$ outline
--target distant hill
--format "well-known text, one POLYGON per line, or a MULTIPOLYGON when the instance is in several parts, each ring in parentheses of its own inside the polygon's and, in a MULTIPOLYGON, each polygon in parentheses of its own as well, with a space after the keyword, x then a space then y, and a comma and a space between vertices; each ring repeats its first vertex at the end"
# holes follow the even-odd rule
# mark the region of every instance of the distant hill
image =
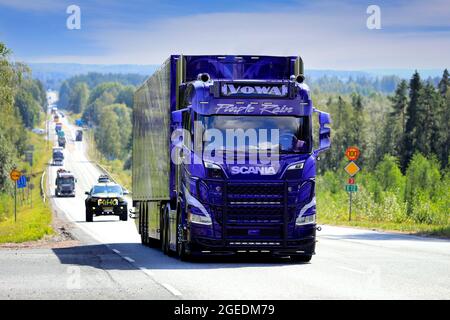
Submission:
POLYGON ((73 76, 85 74, 92 72, 107 74, 109 73, 114 74, 136 74, 144 76, 149 76, 159 67, 156 65, 108 65, 86 64, 60 63, 28 63, 33 72, 33 77, 42 81, 48 89, 57 90, 63 81, 73 76))
MULTIPOLYGON (((48 89, 57 90, 63 81, 73 76, 93 72, 107 74, 107 73, 118 74, 138 74, 146 77, 151 75, 160 66, 156 65, 136 65, 132 64, 114 65, 88 64, 62 63, 28 63, 33 71, 33 76, 43 82, 48 89)), ((378 78, 389 76, 394 76, 404 79, 410 79, 415 70, 413 69, 379 69, 357 70, 334 70, 306 69, 306 76, 309 82, 314 82, 323 78, 336 78, 341 81, 346 81, 354 79, 369 79, 374 81, 378 78)), ((443 70, 437 69, 419 69, 422 79, 441 77, 443 70)))

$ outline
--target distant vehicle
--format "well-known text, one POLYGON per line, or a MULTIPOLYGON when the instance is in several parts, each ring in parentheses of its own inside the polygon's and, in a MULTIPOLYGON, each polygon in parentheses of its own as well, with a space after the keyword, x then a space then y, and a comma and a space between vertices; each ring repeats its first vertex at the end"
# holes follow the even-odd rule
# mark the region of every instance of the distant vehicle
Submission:
POLYGON ((56 133, 58 133, 58 131, 62 130, 62 123, 56 123, 55 128, 56 133))
POLYGON ((83 131, 81 130, 77 130, 76 133, 76 141, 82 141, 83 137, 83 131))
POLYGON ((31 130, 33 131, 32 132, 36 134, 45 134, 45 130, 40 128, 35 128, 31 130))
POLYGON ((88 196, 85 201, 86 215, 86 222, 92 222, 94 216, 109 215, 115 215, 119 216, 121 221, 127 221, 128 217, 128 204, 124 197, 127 194, 119 184, 109 182, 95 184, 90 191, 84 193, 88 196))
POLYGON ((63 136, 58 136, 58 146, 64 148, 65 148, 66 144, 66 138, 63 136))
POLYGON ((53 159, 52 164, 55 166, 62 166, 63 164, 64 159, 63 148, 59 147, 54 147, 52 153, 52 157, 53 159))
POLYGON ((55 196, 57 197, 66 196, 75 197, 75 186, 76 180, 74 176, 71 172, 64 169, 58 169, 55 184, 56 185, 55 192, 55 196))
POLYGON ((108 175, 100 175, 98 179, 98 183, 105 183, 110 182, 110 179, 108 175))
POLYGON ((60 112, 61 117, 64 118, 65 116, 66 115, 62 112, 60 112))

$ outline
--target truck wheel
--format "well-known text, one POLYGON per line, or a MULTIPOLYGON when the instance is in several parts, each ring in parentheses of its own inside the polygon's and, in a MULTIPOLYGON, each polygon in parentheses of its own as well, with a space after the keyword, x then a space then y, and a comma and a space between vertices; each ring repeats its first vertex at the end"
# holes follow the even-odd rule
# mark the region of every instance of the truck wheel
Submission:
POLYGON ((294 255, 290 257, 291 259, 291 261, 301 263, 308 263, 312 259, 312 255, 294 255))
POLYGON ((93 222, 93 214, 91 210, 87 209, 86 210, 86 222, 93 222))
POLYGON ((183 261, 187 261, 189 259, 189 255, 186 251, 186 246, 183 237, 183 230, 181 218, 181 214, 180 212, 177 216, 177 225, 176 246, 176 253, 178 258, 183 261))

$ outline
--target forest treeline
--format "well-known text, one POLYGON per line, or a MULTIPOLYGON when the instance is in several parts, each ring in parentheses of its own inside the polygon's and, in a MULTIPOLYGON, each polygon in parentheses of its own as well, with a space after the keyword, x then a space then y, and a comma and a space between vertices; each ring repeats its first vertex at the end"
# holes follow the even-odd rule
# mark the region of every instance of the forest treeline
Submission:
POLYGON ((36 80, 31 77, 31 71, 26 65, 19 63, 15 63, 11 61, 11 52, 4 43, 0 43, 0 195, 11 192, 13 185, 9 177, 9 173, 23 155, 29 143, 28 138, 28 129, 32 129, 38 126, 42 123, 47 107, 47 101, 45 88, 39 80, 36 80))
POLYGON ((142 76, 134 74, 108 74, 90 73, 86 75, 75 76, 63 82, 60 88, 58 106, 63 109, 71 111, 76 114, 79 114, 86 124, 93 129, 96 146, 106 159, 111 160, 120 160, 126 163, 127 167, 131 166, 130 160, 131 146, 131 136, 132 130, 131 117, 133 101, 133 97, 136 86, 142 82, 144 78, 142 76))
POLYGON ((318 207, 326 221, 342 221, 347 219, 348 195, 344 189, 348 176, 343 169, 348 162, 344 154, 347 147, 356 145, 362 151, 357 163, 363 170, 355 176, 359 190, 354 196, 355 203, 354 207, 360 219, 364 221, 392 222, 406 224, 410 223, 435 225, 444 228, 449 232, 450 204, 450 171, 449 167, 450 123, 450 92, 449 73, 447 68, 439 81, 422 80, 418 72, 414 73, 409 81, 401 80, 392 95, 373 93, 366 96, 354 93, 348 95, 330 94, 319 94, 316 98, 316 103, 322 109, 331 113, 333 119, 332 128, 332 148, 321 156, 319 163, 318 192, 318 207))

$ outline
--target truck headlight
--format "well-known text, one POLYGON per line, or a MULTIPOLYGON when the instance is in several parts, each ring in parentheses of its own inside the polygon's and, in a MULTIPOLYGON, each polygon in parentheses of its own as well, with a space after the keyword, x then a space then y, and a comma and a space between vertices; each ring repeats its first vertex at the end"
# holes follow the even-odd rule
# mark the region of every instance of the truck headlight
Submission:
POLYGON ((216 169, 221 170, 220 166, 211 162, 209 162, 205 161, 204 164, 205 168, 210 169, 216 169))
POLYGON ((300 215, 296 220, 296 226, 306 225, 308 224, 312 224, 316 222, 316 214, 314 214, 305 216, 300 215))
POLYGON ((207 176, 207 177, 212 178, 223 178, 223 172, 220 166, 214 163, 206 161, 204 161, 204 165, 206 170, 207 176))
POLYGON ((188 220, 189 222, 197 224, 206 225, 212 225, 212 221, 210 216, 205 214, 198 209, 194 207, 190 206, 188 206, 187 214, 188 220))
POLYGON ((304 165, 304 164, 303 160, 302 162, 295 163, 291 165, 286 169, 289 170, 303 169, 304 165))

